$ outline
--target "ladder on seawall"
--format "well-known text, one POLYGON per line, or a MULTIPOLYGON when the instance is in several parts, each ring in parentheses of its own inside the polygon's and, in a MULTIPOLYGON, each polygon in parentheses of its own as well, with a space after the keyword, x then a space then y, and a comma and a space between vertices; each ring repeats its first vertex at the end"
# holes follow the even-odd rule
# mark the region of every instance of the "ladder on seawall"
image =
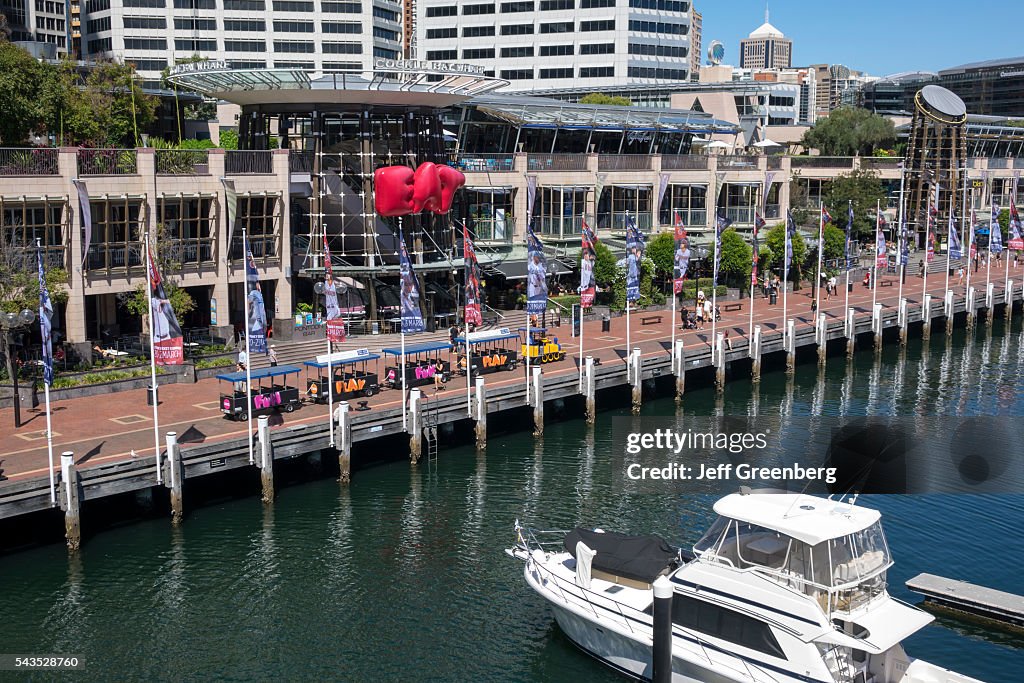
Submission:
POLYGON ((436 399, 432 400, 427 400, 423 411, 424 429, 424 434, 426 449, 426 458, 428 466, 436 462, 438 457, 439 425, 439 409, 436 399))

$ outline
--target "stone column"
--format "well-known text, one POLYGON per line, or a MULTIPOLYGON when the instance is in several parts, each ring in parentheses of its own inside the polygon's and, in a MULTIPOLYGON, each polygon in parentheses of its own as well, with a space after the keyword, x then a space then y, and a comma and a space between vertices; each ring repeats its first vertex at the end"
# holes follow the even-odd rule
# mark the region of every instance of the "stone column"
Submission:
POLYGON ((75 552, 79 550, 81 542, 79 477, 74 461, 74 455, 72 451, 64 451, 61 456, 61 506, 65 513, 66 540, 69 551, 75 552))
POLYGON ((165 477, 165 484, 170 490, 170 496, 172 524, 177 525, 183 521, 183 496, 182 491, 184 475, 180 447, 177 441, 176 432, 170 430, 166 435, 167 465, 167 473, 165 477))

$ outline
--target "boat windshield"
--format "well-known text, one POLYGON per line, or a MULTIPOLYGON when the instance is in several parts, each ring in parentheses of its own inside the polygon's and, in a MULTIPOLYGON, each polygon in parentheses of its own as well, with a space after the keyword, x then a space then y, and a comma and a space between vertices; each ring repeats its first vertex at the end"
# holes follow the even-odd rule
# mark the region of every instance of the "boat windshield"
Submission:
POLYGON ((851 609, 885 590, 885 571, 892 563, 880 521, 854 533, 822 541, 812 545, 770 528, 720 516, 705 535, 694 545, 694 553, 703 561, 720 563, 740 569, 757 571, 809 595, 815 595, 827 611, 834 609, 851 609))

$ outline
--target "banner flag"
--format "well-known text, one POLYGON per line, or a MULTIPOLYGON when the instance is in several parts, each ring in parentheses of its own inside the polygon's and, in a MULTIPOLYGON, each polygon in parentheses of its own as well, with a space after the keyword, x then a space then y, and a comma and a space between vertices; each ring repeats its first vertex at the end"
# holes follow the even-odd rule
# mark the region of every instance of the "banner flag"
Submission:
POLYGON ((884 219, 879 212, 878 217, 878 223, 876 229, 876 247, 875 264, 876 268, 886 268, 888 260, 887 256, 886 243, 884 232, 884 219))
POLYGON ((1008 249, 1020 250, 1024 249, 1024 236, 1022 236, 1022 224, 1013 198, 1011 195, 1010 204, 1009 224, 1008 228, 1009 238, 1007 244, 1008 249))
POLYGON ((751 287, 756 286, 758 279, 759 255, 759 231, 767 225, 762 216, 755 210, 755 216, 753 233, 752 248, 751 277, 751 287))
POLYGON ((44 381, 47 386, 52 386, 54 374, 53 363, 52 340, 51 336, 52 330, 52 324, 53 306, 46 286, 42 250, 37 248, 39 291, 39 314, 42 345, 42 359, 44 370, 44 381))
POLYGON ((991 209, 990 226, 990 245, 989 249, 992 254, 1000 254, 1003 250, 1001 227, 998 220, 999 210, 999 206, 993 205, 991 209))
POLYGON ((732 220, 720 214, 716 218, 715 248, 713 274, 713 287, 717 288, 718 282, 718 276, 720 265, 720 260, 722 241, 722 235, 725 229, 732 225, 732 220))
POLYGON ((532 220, 527 226, 527 297, 526 310, 529 315, 540 315, 544 313, 547 307, 548 298, 546 257, 543 250, 543 246, 534 231, 532 220))
POLYGON ((973 207, 971 211, 970 221, 968 233, 969 237, 969 258, 972 262, 977 255, 976 234, 976 213, 973 207))
POLYGON ((536 176, 527 176, 527 213, 528 221, 532 218, 535 201, 537 185, 537 181, 536 176))
POLYGON ((596 283, 594 279, 593 269, 596 262, 596 250, 597 238, 586 222, 584 217, 582 222, 581 243, 581 260, 580 264, 581 274, 580 289, 581 307, 585 309, 593 306, 596 293, 596 283))
POLYGON ((627 301, 636 301, 640 299, 640 274, 641 264, 644 252, 644 245, 643 238, 632 215, 626 214, 626 256, 627 260, 626 297, 627 301))
POLYGON ((400 291, 401 331, 406 334, 411 333, 422 332, 425 328, 420 305, 420 294, 419 285, 405 244, 403 232, 400 228, 398 237, 399 245, 400 271, 400 291))
POLYGON ((158 267, 150 250, 149 255, 149 264, 150 332, 153 336, 154 360, 155 365, 179 365, 183 363, 183 335, 170 302, 166 295, 158 267))
POLYGON ((674 237, 675 242, 673 290, 675 294, 682 293, 683 285, 688 270, 689 262, 691 255, 687 233, 680 215, 677 210, 675 214, 674 237))
POLYGON ((220 178, 224 188, 227 219, 228 223, 227 240, 228 251, 230 252, 237 213, 237 193, 235 188, 234 181, 226 178, 220 178))
POLYGON ((467 326, 471 324, 478 325, 482 324, 479 265, 476 257, 473 243, 469 236, 468 229, 463 223, 465 276, 465 311, 464 315, 467 326))
POLYGON ((670 174, 666 173, 661 173, 659 176, 659 187, 656 207, 660 208, 668 187, 670 178, 670 174))
POLYGON ((845 270, 849 271, 850 255, 851 237, 854 220, 854 212, 851 199, 848 205, 848 219, 845 236, 844 250, 845 270))
POLYGON ((338 301, 337 284, 333 277, 333 266, 327 237, 325 233, 323 241, 325 272, 324 292, 326 316, 326 331, 327 339, 331 342, 343 342, 346 338, 345 324, 338 301))
POLYGON ((904 216, 903 222, 901 228, 901 232, 900 237, 901 241, 900 258, 900 264, 905 267, 909 264, 909 241, 910 237, 907 225, 906 217, 904 216))
POLYGON ((792 242, 796 232, 796 227, 795 220, 791 212, 788 209, 787 214, 785 237, 785 268, 788 270, 792 264, 793 254, 793 247, 792 242))
POLYGON ((951 213, 949 218, 947 239, 948 241, 948 259, 962 259, 963 253, 961 241, 957 227, 957 222, 955 216, 951 213))
POLYGON ((85 182, 77 179, 72 180, 77 189, 84 232, 84 244, 82 264, 85 264, 90 250, 92 233, 92 221, 90 200, 87 188, 85 182))
POLYGON ((249 351, 269 353, 266 336, 267 320, 264 302, 255 261, 247 237, 244 244, 246 259, 246 278, 249 286, 247 305, 247 333, 249 340, 249 351))

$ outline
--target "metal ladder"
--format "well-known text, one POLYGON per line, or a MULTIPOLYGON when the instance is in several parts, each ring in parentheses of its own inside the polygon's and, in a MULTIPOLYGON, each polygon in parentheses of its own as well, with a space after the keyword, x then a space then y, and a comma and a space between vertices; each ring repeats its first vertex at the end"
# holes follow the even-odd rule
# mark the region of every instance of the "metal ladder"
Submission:
POLYGON ((426 459, 428 466, 437 462, 439 445, 439 409, 436 400, 425 400, 423 410, 423 431, 426 448, 426 459))

